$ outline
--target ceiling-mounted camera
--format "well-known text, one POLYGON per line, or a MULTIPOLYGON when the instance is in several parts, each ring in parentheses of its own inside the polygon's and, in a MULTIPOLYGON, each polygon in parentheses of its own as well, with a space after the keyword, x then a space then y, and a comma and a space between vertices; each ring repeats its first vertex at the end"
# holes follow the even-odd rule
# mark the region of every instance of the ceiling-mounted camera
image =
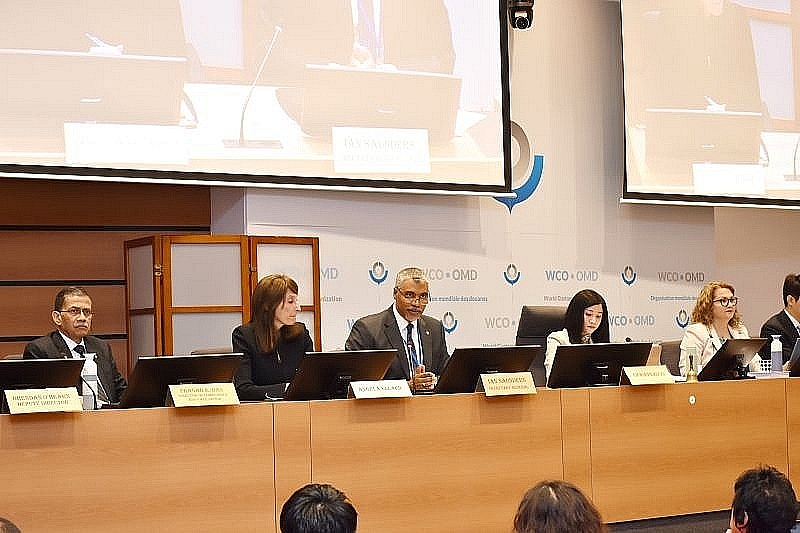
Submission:
POLYGON ((533 23, 534 13, 533 15, 534 0, 508 0, 508 14, 510 23, 513 28, 521 30, 529 29, 533 23))

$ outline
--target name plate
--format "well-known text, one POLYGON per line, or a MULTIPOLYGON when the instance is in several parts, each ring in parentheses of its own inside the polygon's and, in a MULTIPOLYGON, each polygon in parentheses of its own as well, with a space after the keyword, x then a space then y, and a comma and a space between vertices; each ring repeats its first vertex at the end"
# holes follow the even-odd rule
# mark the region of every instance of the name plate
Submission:
POLYGON ((355 174, 376 173, 427 174, 431 172, 428 132, 423 129, 363 128, 355 127, 334 127, 332 133, 335 172, 355 174))
POLYGON ((379 398, 388 398, 411 397, 412 394, 407 382, 402 379, 397 380, 359 381, 354 381, 350 383, 350 397, 355 397, 356 399, 379 398))
POLYGON ((652 365, 648 366, 623 367, 620 380, 620 384, 641 385, 664 384, 674 384, 675 378, 669 371, 666 365, 652 365))
POLYGON ((8 390, 4 391, 10 414, 18 414, 52 412, 67 412, 82 411, 82 401, 74 387, 59 388, 31 389, 8 390))
POLYGON ((523 394, 536 394, 537 392, 530 370, 525 372, 501 373, 481 374, 478 388, 478 392, 485 392, 486 396, 522 395, 523 394))
POLYGON ((125 124, 64 123, 65 145, 65 158, 68 165, 89 164, 157 164, 187 165, 189 161, 188 146, 185 129, 179 126, 139 125, 125 124))
POLYGON ((220 405, 238 405, 240 402, 233 383, 211 383, 207 384, 191 384, 169 385, 169 405, 177 407, 190 407, 220 405))

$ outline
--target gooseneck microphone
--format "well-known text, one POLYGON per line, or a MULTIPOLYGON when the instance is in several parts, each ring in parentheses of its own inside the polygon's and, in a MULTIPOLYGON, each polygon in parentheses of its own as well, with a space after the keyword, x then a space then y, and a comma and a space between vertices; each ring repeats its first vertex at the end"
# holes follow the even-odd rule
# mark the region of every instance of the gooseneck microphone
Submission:
POLYGON ((247 108, 255 88, 260 78, 266 64, 270 56, 280 33, 283 31, 281 26, 275 25, 272 37, 265 54, 260 64, 255 77, 250 86, 241 110, 239 136, 237 146, 247 146, 244 134, 244 121, 247 108))

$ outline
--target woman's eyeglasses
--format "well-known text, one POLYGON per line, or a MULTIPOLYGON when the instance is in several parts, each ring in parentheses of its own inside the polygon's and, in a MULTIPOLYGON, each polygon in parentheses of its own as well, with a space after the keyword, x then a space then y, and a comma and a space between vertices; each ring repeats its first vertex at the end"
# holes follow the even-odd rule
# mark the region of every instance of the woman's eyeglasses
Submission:
POLYGON ((722 306, 725 307, 729 307, 736 306, 738 302, 739 297, 732 297, 730 298, 720 298, 713 300, 714 303, 718 303, 722 306))

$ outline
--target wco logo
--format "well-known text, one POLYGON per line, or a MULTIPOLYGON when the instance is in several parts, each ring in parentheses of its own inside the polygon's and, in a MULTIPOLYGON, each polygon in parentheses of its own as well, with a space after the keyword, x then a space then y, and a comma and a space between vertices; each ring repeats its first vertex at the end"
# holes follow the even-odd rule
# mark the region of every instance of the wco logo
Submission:
POLYGON ((519 281, 520 277, 520 273, 517 268, 515 264, 511 263, 507 266, 503 275, 506 282, 512 286, 519 281))
POLYGON ((637 275, 632 266, 628 265, 623 269, 621 276, 622 280, 626 285, 630 286, 634 284, 636 280, 637 275))
POLYGON ((370 272, 370 277, 373 282, 379 285, 387 279, 388 275, 388 270, 385 266, 381 261, 376 261, 372 266, 370 272))
POLYGON ((686 310, 681 309, 676 317, 676 322, 679 327, 683 329, 688 325, 689 321, 689 316, 686 310))
POLYGON ((442 322, 444 330, 448 333, 453 333, 458 326, 458 321, 451 312, 447 311, 442 318, 442 322))
POLYGON ((505 204, 510 214, 515 205, 523 202, 532 196, 541 181, 544 164, 544 156, 532 154, 529 140, 525 132, 517 123, 512 121, 511 125, 512 143, 512 155, 513 163, 512 172, 515 183, 523 181, 518 187, 512 189, 513 196, 507 197, 494 197, 499 202, 505 204))

